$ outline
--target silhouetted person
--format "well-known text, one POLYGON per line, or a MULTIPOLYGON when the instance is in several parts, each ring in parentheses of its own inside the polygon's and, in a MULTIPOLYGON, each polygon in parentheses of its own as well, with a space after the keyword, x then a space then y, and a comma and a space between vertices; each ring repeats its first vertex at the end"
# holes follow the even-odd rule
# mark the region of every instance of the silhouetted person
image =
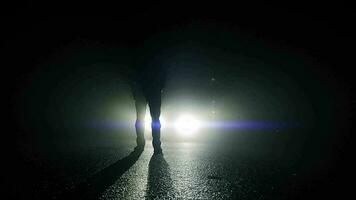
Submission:
POLYGON ((136 141, 137 143, 137 148, 144 148, 145 144, 144 131, 144 121, 146 113, 146 106, 149 106, 150 113, 152 120, 151 126, 152 130, 153 145, 155 154, 162 154, 160 135, 161 136, 160 128, 161 129, 160 117, 161 109, 161 94, 164 87, 166 76, 167 66, 165 66, 161 60, 161 54, 156 51, 152 48, 150 48, 143 46, 134 49, 134 56, 132 62, 133 71, 131 77, 131 86, 135 103, 137 117, 135 125, 137 137, 136 141))

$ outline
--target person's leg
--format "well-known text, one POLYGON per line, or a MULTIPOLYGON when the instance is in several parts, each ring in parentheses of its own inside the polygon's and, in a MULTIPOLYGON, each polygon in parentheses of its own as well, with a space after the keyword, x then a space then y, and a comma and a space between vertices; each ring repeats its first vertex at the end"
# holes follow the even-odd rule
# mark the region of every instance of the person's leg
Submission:
POLYGON ((160 133, 161 126, 159 118, 160 118, 161 108, 161 90, 159 89, 154 89, 156 90, 151 90, 147 96, 151 116, 152 120, 151 129, 152 127, 152 136, 153 140, 152 142, 154 149, 155 153, 160 153, 162 152, 161 147, 161 142, 160 138, 161 132, 160 133))
POLYGON ((137 138, 136 137, 137 146, 142 147, 145 145, 144 130, 144 123, 146 112, 147 101, 143 93, 142 89, 140 89, 137 85, 137 87, 133 89, 133 93, 135 102, 136 114, 136 119, 135 126, 136 130, 137 138))

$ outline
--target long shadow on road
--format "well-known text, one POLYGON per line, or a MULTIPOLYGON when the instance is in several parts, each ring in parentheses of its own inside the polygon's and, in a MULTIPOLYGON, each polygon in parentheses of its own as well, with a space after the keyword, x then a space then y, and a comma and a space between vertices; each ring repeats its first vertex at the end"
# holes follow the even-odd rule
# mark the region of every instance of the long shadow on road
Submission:
POLYGON ((149 164, 148 177, 146 194, 146 198, 147 200, 154 199, 172 199, 174 198, 174 194, 173 185, 171 177, 169 165, 168 164, 164 158, 163 155, 153 155, 150 160, 149 164))
POLYGON ((142 153, 142 150, 135 150, 125 157, 105 168, 74 188, 73 190, 63 195, 60 199, 98 199, 105 190, 116 182, 130 167, 134 165, 142 153))

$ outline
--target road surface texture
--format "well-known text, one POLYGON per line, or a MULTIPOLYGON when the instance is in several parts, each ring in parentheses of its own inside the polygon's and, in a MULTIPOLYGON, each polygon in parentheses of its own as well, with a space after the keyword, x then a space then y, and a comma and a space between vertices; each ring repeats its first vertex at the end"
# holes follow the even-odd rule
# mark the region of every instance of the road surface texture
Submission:
MULTIPOLYGON (((143 152, 134 151, 134 138, 113 142, 107 144, 67 146, 43 153, 41 158, 31 157, 32 160, 19 166, 18 175, 26 178, 17 181, 15 194, 15 198, 22 199, 100 199, 104 200, 125 199, 307 199, 319 196, 320 190, 332 187, 332 181, 306 181, 302 179, 293 161, 294 157, 287 159, 272 151, 268 151, 260 147, 253 151, 253 145, 245 147, 239 142, 225 143, 185 142, 163 141, 163 155, 154 156, 151 142, 148 138, 143 152)), ((279 149, 277 147, 269 146, 269 148, 279 149)))

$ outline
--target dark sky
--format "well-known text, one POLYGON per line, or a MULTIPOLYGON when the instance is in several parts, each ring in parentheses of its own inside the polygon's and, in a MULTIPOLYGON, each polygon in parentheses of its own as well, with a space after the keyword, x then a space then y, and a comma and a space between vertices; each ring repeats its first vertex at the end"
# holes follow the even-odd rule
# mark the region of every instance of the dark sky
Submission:
POLYGON ((121 2, 114 5, 102 3, 70 3, 39 1, 34 2, 28 2, 10 5, 6 12, 8 16, 2 17, 2 43, 5 43, 6 51, 12 55, 27 56, 31 62, 40 59, 66 43, 78 39, 92 39, 115 43, 126 43, 134 42, 154 33, 180 26, 193 21, 213 21, 229 29, 238 30, 244 34, 273 43, 295 48, 314 57, 318 61, 327 63, 329 69, 338 65, 337 71, 330 72, 337 76, 343 76, 343 72, 340 68, 346 71, 346 62, 341 59, 349 56, 351 52, 347 50, 351 47, 352 39, 351 27, 353 14, 350 6, 344 3, 282 3, 263 3, 256 1, 251 1, 233 4, 224 2, 216 3, 197 2, 193 3, 174 2, 158 3, 143 3, 136 1, 121 2), (340 61, 345 63, 340 66, 340 61), (70 16, 74 15, 82 17, 70 16))
POLYGON ((2 17, 2 47, 6 64, 5 73, 10 75, 4 80, 14 87, 13 80, 19 79, 34 70, 37 64, 42 62, 64 46, 78 40, 90 40, 112 45, 128 45, 139 42, 156 33, 181 27, 190 23, 215 23, 229 31, 240 34, 244 36, 261 40, 271 45, 290 49, 312 57, 312 62, 317 63, 314 70, 321 71, 337 87, 350 94, 352 75, 350 67, 352 59, 353 34, 351 30, 353 14, 350 6, 342 2, 334 3, 264 3, 256 1, 241 2, 234 4, 224 2, 214 3, 201 2, 189 3, 180 2, 150 3, 143 3, 136 1, 121 2, 114 5, 105 3, 87 2, 70 3, 39 1, 33 2, 25 1, 21 3, 13 3, 7 7, 6 12, 7 16, 2 17))

